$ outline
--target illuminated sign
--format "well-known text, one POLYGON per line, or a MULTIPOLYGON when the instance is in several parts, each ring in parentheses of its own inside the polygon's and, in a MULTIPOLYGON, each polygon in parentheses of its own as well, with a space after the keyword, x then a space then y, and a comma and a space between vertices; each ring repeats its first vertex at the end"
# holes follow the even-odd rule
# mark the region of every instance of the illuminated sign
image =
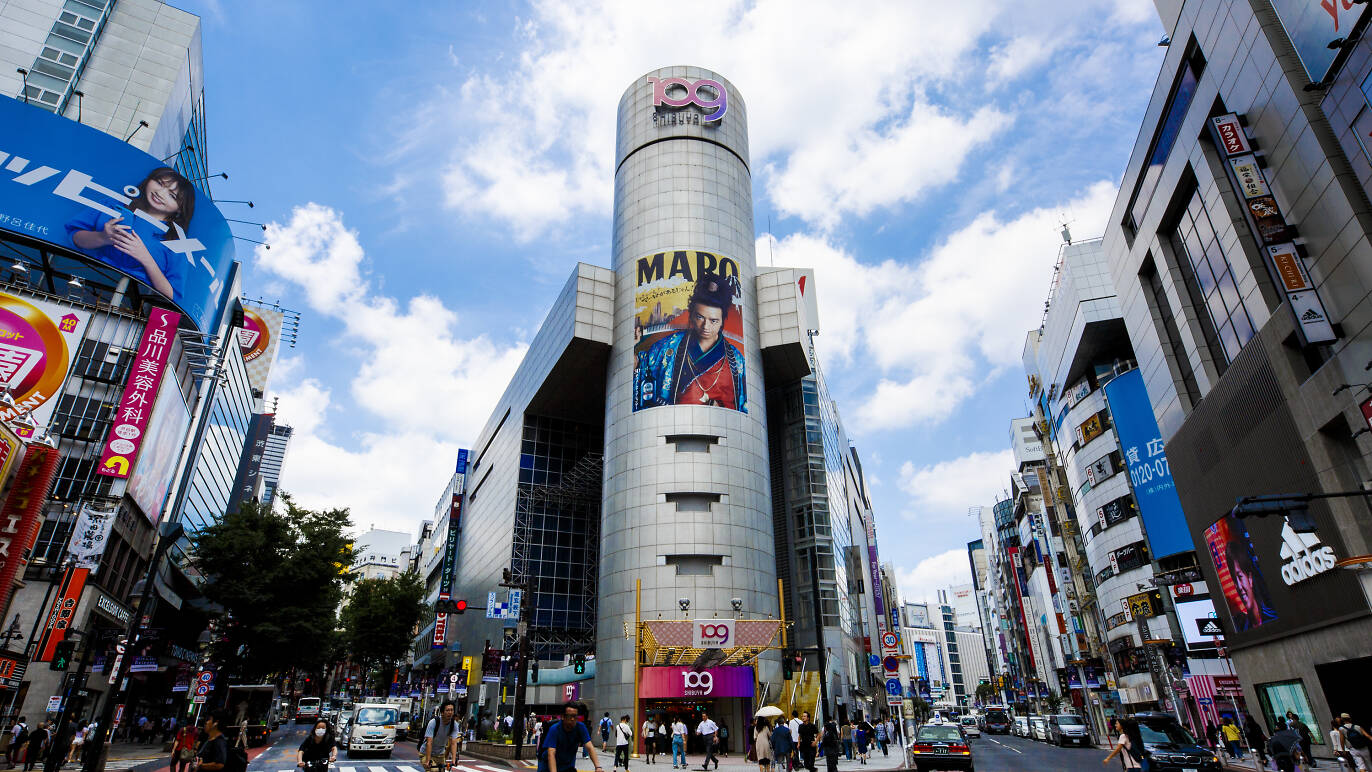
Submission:
POLYGON ((654 87, 653 105, 659 110, 654 115, 654 123, 659 126, 693 124, 698 125, 716 123, 727 113, 728 105, 726 89, 718 81, 707 79, 692 81, 682 78, 659 78, 649 76, 646 81, 654 87), (662 112, 663 107, 676 110, 693 105, 701 109, 701 113, 662 112))

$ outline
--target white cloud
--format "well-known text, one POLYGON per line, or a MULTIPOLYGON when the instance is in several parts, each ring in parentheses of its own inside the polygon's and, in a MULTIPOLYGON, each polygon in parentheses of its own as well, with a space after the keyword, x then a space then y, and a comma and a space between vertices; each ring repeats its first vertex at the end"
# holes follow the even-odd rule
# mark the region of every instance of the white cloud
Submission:
POLYGON ((842 14, 824 0, 758 0, 698 4, 684 17, 674 5, 633 0, 605 0, 573 4, 536 0, 527 18, 518 20, 509 42, 519 50, 505 61, 482 61, 457 88, 436 81, 393 142, 389 158, 400 163, 397 179, 418 168, 437 177, 446 204, 466 218, 496 220, 527 241, 582 214, 605 215, 612 200, 615 119, 620 92, 638 75, 667 64, 698 63, 729 77, 748 101, 752 165, 780 215, 796 216, 815 226, 830 227, 845 217, 918 199, 958 178, 971 152, 1005 133, 1025 104, 1016 89, 995 88, 1070 49, 1090 47, 1097 38, 1139 21, 1132 5, 1105 20, 1061 2, 995 3, 912 3, 901 0, 869 0, 846 6, 842 14), (971 102, 987 93, 987 85, 1002 103, 971 102))
MULTIPOLYGON (((901 466, 898 485, 909 497, 905 517, 917 522, 975 520, 968 512, 971 507, 989 506, 1002 495, 1015 464, 1012 451, 1006 450, 976 452, 960 457, 922 466, 907 461, 901 466)), ((979 531, 979 522, 973 522, 972 529, 979 531)))
POLYGON ((859 361, 871 367, 877 384, 850 414, 859 430, 897 429, 945 418, 1001 369, 1019 364, 1026 331, 1037 327, 1059 247, 1062 211, 1070 212, 1080 233, 1102 232, 1116 193, 1115 185, 1102 180, 1070 201, 1035 209, 1006 220, 994 212, 984 212, 934 246, 927 254, 887 258, 876 264, 852 254, 820 235, 796 234, 768 244, 766 237, 758 242, 758 254, 774 254, 774 264, 815 268, 823 353, 844 364, 859 361))
POLYGON ((374 430, 344 437, 332 435, 329 428, 334 394, 316 379, 294 380, 304 368, 296 359, 286 359, 277 374, 280 419, 295 428, 281 486, 308 506, 350 506, 373 522, 407 530, 432 508, 435 493, 450 475, 458 446, 473 441, 521 359, 527 346, 498 344, 484 335, 458 337, 458 316, 435 297, 420 294, 403 305, 375 291, 365 272, 365 253, 355 233, 347 229, 337 211, 312 203, 296 208, 288 224, 269 223, 265 239, 273 249, 256 251, 258 267, 301 288, 311 309, 334 319, 344 330, 336 354, 358 362, 350 388, 351 405, 370 413, 374 430))
POLYGON ((913 568, 907 569, 897 565, 897 581, 901 594, 901 600, 907 602, 935 601, 937 597, 937 590, 946 589, 953 585, 971 582, 971 571, 968 555, 965 549, 952 549, 919 561, 913 568))

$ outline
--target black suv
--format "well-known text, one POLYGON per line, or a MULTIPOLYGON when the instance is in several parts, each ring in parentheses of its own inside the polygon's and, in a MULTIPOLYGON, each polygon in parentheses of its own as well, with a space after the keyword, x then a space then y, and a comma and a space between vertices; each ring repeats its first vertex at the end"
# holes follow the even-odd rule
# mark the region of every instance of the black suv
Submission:
POLYGON ((1186 770, 1196 770, 1204 772, 1218 772, 1222 768, 1219 759, 1211 750, 1200 745, 1178 722, 1171 713, 1145 712, 1130 716, 1136 721, 1146 749, 1150 754, 1150 771, 1155 772, 1182 772, 1186 770))
POLYGON ((1011 723, 1009 718, 1003 710, 991 709, 985 712, 982 718, 982 729, 989 734, 1009 734, 1011 730, 1011 723))

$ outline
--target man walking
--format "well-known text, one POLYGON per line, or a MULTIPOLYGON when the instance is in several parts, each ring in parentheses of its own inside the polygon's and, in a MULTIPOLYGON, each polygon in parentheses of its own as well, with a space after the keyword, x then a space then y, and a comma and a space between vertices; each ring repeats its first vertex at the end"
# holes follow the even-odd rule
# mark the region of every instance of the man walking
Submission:
POLYGON ((1310 728, 1292 710, 1286 713, 1288 726, 1296 732, 1300 739, 1300 748, 1306 763, 1311 769, 1318 766, 1311 753, 1312 734, 1310 728))
POLYGON ((800 738, 799 731, 801 724, 798 711, 793 710, 792 717, 787 726, 790 733, 791 743, 788 758, 788 770, 793 770, 799 766, 799 744, 800 738))
POLYGON ((840 751, 840 731, 833 718, 829 718, 824 725, 820 738, 820 744, 824 755, 826 766, 826 772, 837 772, 838 766, 838 758, 840 751))
POLYGON ((701 719, 696 728, 697 734, 701 737, 705 750, 705 758, 701 770, 708 770, 712 761, 718 770, 718 759, 715 754, 716 748, 718 726, 711 720, 706 712, 702 711, 701 719))
POLYGON ((1344 736, 1346 748, 1353 757, 1359 772, 1367 772, 1372 771, 1372 736, 1362 727, 1353 723, 1349 713, 1342 713, 1339 718, 1341 726, 1340 730, 1344 736))
POLYGON ((630 723, 630 718, 627 714, 621 716, 620 722, 614 728, 616 746, 614 766, 628 770, 631 744, 634 736, 632 727, 630 723))
POLYGON ((802 765, 810 772, 816 772, 816 760, 818 728, 811 722, 808 712, 803 712, 798 733, 799 753, 802 765))
POLYGON ((601 750, 604 752, 608 743, 613 723, 608 712, 605 712, 599 723, 599 729, 602 741, 601 750))
POLYGON ((595 772, 604 772, 585 724, 579 720, 580 714, 580 706, 572 701, 564 705, 562 720, 551 724, 538 750, 538 772, 575 772, 577 751, 582 750, 591 757, 595 772))
POLYGON ((1277 766, 1278 772, 1294 772, 1297 761, 1301 756, 1301 743, 1299 734, 1293 729, 1288 728, 1285 719, 1279 717, 1276 721, 1276 730, 1268 740, 1268 750, 1277 766))
POLYGON ((778 721, 770 736, 770 743, 775 760, 776 768, 773 772, 783 772, 784 766, 782 759, 790 759, 793 749, 794 742, 788 726, 782 722, 778 721))
POLYGON ((8 769, 15 769, 16 755, 22 760, 21 752, 29 734, 29 730, 24 716, 20 716, 10 729, 11 741, 7 749, 8 769))

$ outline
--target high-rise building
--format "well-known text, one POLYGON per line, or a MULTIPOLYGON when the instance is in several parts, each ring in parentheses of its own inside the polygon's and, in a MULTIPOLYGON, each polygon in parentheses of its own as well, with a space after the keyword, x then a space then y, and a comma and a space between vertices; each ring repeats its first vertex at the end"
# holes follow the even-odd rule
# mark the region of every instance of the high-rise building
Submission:
MULTIPOLYGON (((1372 44, 1359 32, 1368 21, 1366 4, 1242 3, 1170 2, 1158 5, 1170 43, 1104 235, 1104 253, 1127 338, 1158 429, 1154 448, 1141 447, 1141 460, 1163 448, 1204 583, 1215 590, 1216 615, 1238 676, 1189 678, 1187 704, 1205 712, 1234 709, 1239 698, 1271 728, 1278 708, 1293 710, 1313 728, 1359 703, 1372 674, 1372 573, 1336 568, 1336 562, 1365 555, 1372 540, 1372 515, 1363 492, 1372 476, 1366 391, 1372 287, 1366 268, 1372 258, 1372 146, 1367 142, 1372 44), (1298 533, 1299 520, 1279 514, 1230 516, 1238 499, 1265 494, 1337 494, 1308 503, 1315 530, 1298 533)), ((1194 639, 1197 619, 1188 619, 1183 633, 1194 639)))
POLYGON ((275 496, 285 458, 293 432, 293 426, 275 422, 267 439, 261 467, 262 486, 261 503, 270 506, 275 496))
MULTIPOLYGON (((454 597, 514 602, 500 586, 506 569, 521 588, 531 654, 546 671, 570 668, 528 688, 529 704, 551 706, 565 699, 564 685, 613 715, 706 708, 732 726, 745 726, 757 683, 781 695, 781 613, 788 619, 787 646, 801 646, 797 708, 811 709, 820 684, 838 718, 886 711, 885 685, 871 666, 865 641, 880 649, 884 632, 897 630, 901 618, 880 567, 875 519, 859 456, 850 444, 818 366, 811 332, 818 330, 813 272, 755 266, 746 109, 739 93, 721 77, 696 67, 676 67, 652 72, 632 84, 620 102, 612 268, 577 265, 471 450, 460 534, 454 544, 454 597), (576 657, 587 658, 582 673, 569 670, 576 657)), ((483 641, 514 654, 517 621, 468 614, 445 619, 446 660, 483 656, 483 641)), ((410 678, 437 675, 441 659, 428 654, 410 678)), ((481 697, 469 694, 469 711, 481 697)))
POLYGON ((410 569, 410 556, 415 552, 409 533, 372 528, 356 537, 353 543, 354 562, 349 572, 357 579, 387 579, 392 578, 410 569))

